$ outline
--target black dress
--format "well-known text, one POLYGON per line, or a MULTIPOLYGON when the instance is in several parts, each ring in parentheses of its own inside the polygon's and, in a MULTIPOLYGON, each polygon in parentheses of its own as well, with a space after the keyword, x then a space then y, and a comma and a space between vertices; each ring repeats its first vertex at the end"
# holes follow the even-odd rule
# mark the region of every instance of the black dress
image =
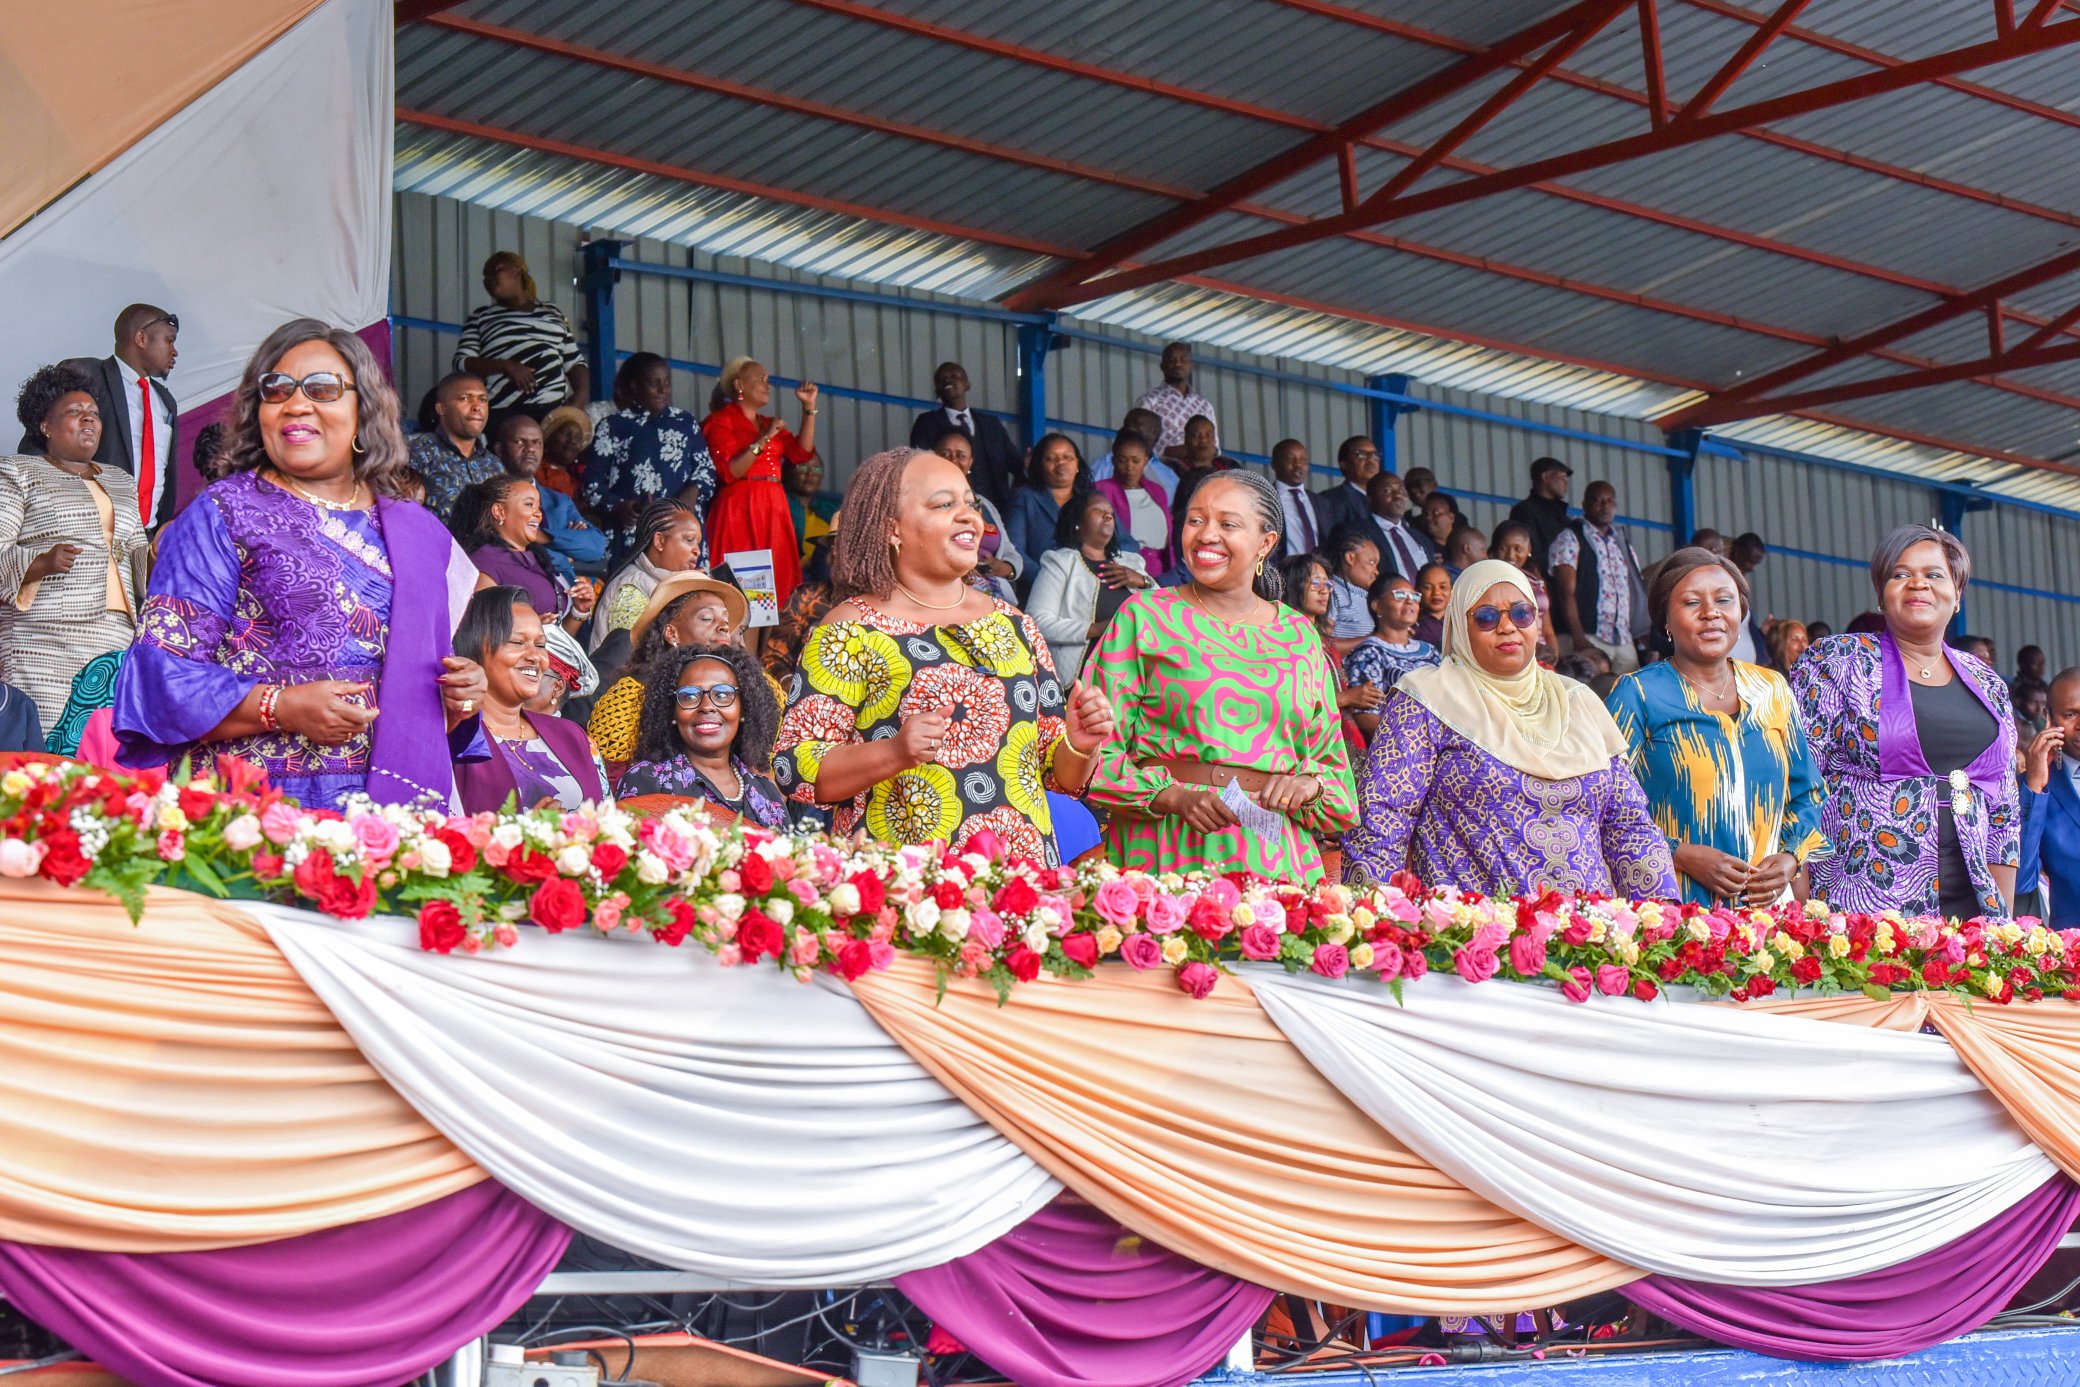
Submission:
MULTIPOLYGON (((1917 736, 1930 770, 1941 781, 1953 771, 1969 767, 1998 735, 1998 723, 1959 674, 1943 686, 1910 685, 1917 736)), ((1973 885, 1958 835, 1947 783, 1940 789, 1938 886, 1939 908, 1947 918, 1969 919, 1981 913, 1977 892, 1973 885)))

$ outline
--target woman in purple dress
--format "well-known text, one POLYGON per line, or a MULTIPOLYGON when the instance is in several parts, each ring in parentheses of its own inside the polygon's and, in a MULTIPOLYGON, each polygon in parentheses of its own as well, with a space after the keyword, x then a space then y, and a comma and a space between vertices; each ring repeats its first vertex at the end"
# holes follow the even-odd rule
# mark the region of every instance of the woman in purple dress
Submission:
POLYGON ((1346 881, 1383 881, 1405 868, 1427 883, 1505 897, 1554 890, 1673 900, 1677 890, 1667 841, 1652 820, 1645 794, 1625 764, 1626 745, 1606 708, 1587 687, 1544 670, 1534 662, 1540 621, 1534 594, 1522 570, 1498 559, 1471 564, 1456 582, 1442 620, 1443 664, 1405 674, 1390 694, 1358 785, 1361 826, 1344 839, 1346 881))
POLYGON ((1789 675, 1826 796, 1819 821, 1825 844, 1807 861, 1814 895, 1840 910, 2006 919, 2011 913, 2023 828, 2013 761, 2017 735, 2004 680, 1989 665, 1944 642, 1971 571, 1970 556, 1956 537, 1921 526, 1896 529, 1874 552, 1870 571, 1884 617, 1881 631, 1815 640, 1789 675))
POLYGON ((608 800, 607 778, 583 726, 569 719, 530 708, 553 675, 543 620, 520 586, 493 586, 474 595, 455 634, 455 653, 475 660, 485 672, 486 690, 481 715, 491 755, 455 766, 461 806, 468 813, 502 810, 511 801, 524 810, 549 802, 569 811, 608 800))
POLYGON ((482 753, 477 711, 484 696, 483 672, 473 661, 450 654, 456 620, 481 577, 437 519, 397 494, 407 458, 396 395, 366 346, 353 334, 312 319, 297 319, 272 332, 247 364, 236 393, 226 478, 212 485, 163 531, 135 644, 116 681, 113 722, 121 764, 135 767, 231 753, 266 768, 275 784, 307 806, 334 807, 356 792, 386 803, 454 804, 453 760, 482 753))
POLYGON ((540 493, 534 480, 508 473, 466 486, 457 501, 452 519, 453 533, 476 567, 494 583, 522 588, 542 621, 559 621, 567 631, 575 635, 593 609, 596 593, 588 580, 569 584, 545 561, 540 493))

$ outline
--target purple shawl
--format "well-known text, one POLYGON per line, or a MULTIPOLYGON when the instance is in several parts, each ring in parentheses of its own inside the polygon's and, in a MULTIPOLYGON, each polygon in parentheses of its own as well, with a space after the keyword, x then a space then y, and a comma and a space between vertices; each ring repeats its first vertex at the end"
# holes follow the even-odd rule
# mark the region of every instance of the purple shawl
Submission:
MULTIPOLYGON (((1879 773, 1887 780, 1934 776, 1919 741, 1904 659, 1888 630, 1878 634, 1881 669, 1878 733, 1879 773)), ((1965 770, 1972 784, 1986 795, 1997 795, 2013 778, 2009 739, 1996 735, 1965 770)), ((1942 652, 1960 679, 1994 719, 1997 729, 2003 722, 2003 708, 1999 707, 1973 671, 1960 661, 1958 652, 1945 644, 1942 652)))
MULTIPOLYGON (((444 671, 441 658, 452 651, 454 626, 461 614, 450 610, 448 559, 454 544, 447 530, 431 512, 416 504, 381 496, 376 501, 394 583, 385 658, 377 692, 380 714, 373 725, 367 792, 376 802, 412 804, 430 795, 436 807, 447 807, 454 778, 454 759, 439 680, 444 671)), ((472 731, 473 719, 454 730, 464 737, 472 731)))
MULTIPOLYGON (((605 786, 600 782, 594 760, 593 747, 583 727, 568 719, 553 715, 524 714, 528 723, 577 782, 589 802, 600 803, 607 798, 605 786)), ((472 761, 457 761, 453 769, 463 812, 471 814, 502 809, 508 798, 515 794, 519 785, 508 758, 494 746, 489 757, 472 761)))

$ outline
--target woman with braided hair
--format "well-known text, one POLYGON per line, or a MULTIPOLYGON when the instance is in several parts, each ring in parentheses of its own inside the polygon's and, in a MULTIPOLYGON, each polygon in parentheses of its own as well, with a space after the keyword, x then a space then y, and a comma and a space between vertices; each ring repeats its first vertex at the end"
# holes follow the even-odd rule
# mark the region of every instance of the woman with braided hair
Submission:
POLYGON ((1338 835, 1356 822, 1356 795, 1341 734, 1331 669, 1314 621, 1280 602, 1282 584, 1271 558, 1281 539, 1282 509, 1269 480, 1238 468, 1201 479, 1179 517, 1179 556, 1191 575, 1185 586, 1142 591, 1127 599, 1087 661, 1093 680, 1116 709, 1113 735, 1097 755, 1088 798, 1113 810, 1106 832, 1106 850, 1115 864, 1149 871, 1247 870, 1272 879, 1317 883, 1325 872, 1318 838, 1338 835))

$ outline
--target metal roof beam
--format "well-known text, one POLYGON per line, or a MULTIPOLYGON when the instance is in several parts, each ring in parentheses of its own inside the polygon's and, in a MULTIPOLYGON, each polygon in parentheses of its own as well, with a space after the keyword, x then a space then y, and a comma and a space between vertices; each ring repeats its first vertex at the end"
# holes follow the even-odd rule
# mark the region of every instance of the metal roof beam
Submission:
MULTIPOLYGON (((1083 280, 1117 267, 1145 251, 1328 158, 1335 157, 1350 144, 1458 92, 1548 46, 1570 38, 1591 24, 1598 31, 1631 0, 1581 0, 1575 5, 1413 85, 1332 128, 1228 180, 1196 200, 1158 216, 1098 246, 1083 261, 1018 290, 1005 300, 1013 309, 1051 297, 1083 280)), ((798 0, 828 8, 838 0, 798 0)))
POLYGON ((1716 393, 1708 400, 1657 420, 1667 429, 1699 425, 1707 413, 1723 417, 1746 417, 1719 413, 1853 358, 1869 354, 1945 322, 1983 311, 2009 296, 2080 270, 2080 247, 2075 247, 2036 265, 2014 273, 1980 289, 1834 345, 1804 359, 1716 393))
POLYGON ((1499 172, 1385 200, 1375 194, 1356 209, 1296 227, 1250 237, 1035 297, 1027 306, 1060 307, 1343 234, 1349 231, 1451 206, 1547 180, 1566 177, 1696 144, 1716 137, 1898 91, 1941 76, 2052 50, 2080 41, 2080 20, 2072 20, 1937 54, 1885 71, 1866 74, 1692 118, 1679 116, 1660 129, 1599 144, 1499 172))
POLYGON ((1657 0, 1638 0, 1642 58, 1650 123, 1655 128, 1662 127, 1669 118, 1664 61, 1657 0))
POLYGON ((394 27, 401 28, 431 18, 459 4, 463 0, 396 0, 394 11, 394 27))
POLYGON ((1796 18, 1809 4, 1811 0, 1784 0, 1777 11, 1761 23, 1739 50, 1704 84, 1678 114, 1678 119, 1703 116, 1724 92, 1747 71, 1761 54, 1796 18))
POLYGON ((879 207, 818 196, 690 168, 398 106, 395 117, 402 122, 720 190, 764 198, 803 207, 1039 254, 1059 257, 1074 254, 1067 249, 1016 236, 930 219, 879 207))
POLYGON ((2052 347, 1992 355, 1984 358, 1780 396, 1753 397, 1726 404, 1714 399, 1683 413, 1689 425, 1705 427, 1763 415, 1796 413, 1839 403, 2080 360, 2080 341, 2052 347))

